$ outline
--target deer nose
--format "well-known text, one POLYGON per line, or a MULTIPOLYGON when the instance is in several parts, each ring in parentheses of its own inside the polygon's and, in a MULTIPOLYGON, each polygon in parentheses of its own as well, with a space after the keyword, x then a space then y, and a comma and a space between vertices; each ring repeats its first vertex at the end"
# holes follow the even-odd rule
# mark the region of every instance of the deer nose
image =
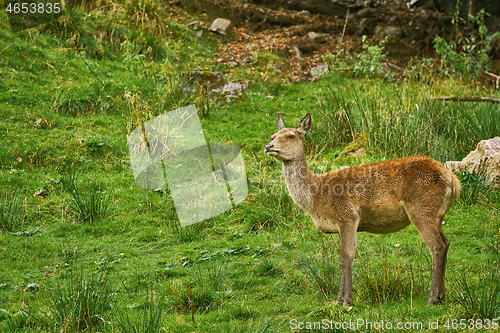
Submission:
POLYGON ((267 151, 274 146, 272 143, 270 143, 265 146, 265 151, 267 151))

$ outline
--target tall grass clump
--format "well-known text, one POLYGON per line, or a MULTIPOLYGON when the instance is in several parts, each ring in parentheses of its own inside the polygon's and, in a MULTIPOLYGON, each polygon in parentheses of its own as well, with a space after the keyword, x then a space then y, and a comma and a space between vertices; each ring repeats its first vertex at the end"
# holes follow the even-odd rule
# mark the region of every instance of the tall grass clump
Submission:
POLYGON ((85 276, 82 269, 78 277, 72 274, 63 284, 58 281, 50 293, 51 309, 47 317, 47 323, 62 332, 87 331, 99 331, 109 322, 112 315, 115 292, 112 288, 106 272, 101 275, 94 274, 89 277, 85 276))
POLYGON ((92 31, 94 30, 93 21, 86 18, 86 12, 75 9, 70 9, 63 15, 54 20, 44 24, 41 29, 41 32, 51 35, 60 40, 61 46, 78 50, 83 50, 91 57, 101 58, 104 54, 104 49, 102 44, 93 36, 92 31))
POLYGON ((123 333, 154 333, 159 332, 163 324, 162 314, 165 309, 165 297, 155 297, 155 295, 152 291, 148 290, 145 295, 143 303, 137 307, 129 306, 127 310, 120 311, 118 315, 117 325, 123 333))
POLYGON ((190 271, 190 277, 188 282, 176 281, 172 288, 172 295, 170 299, 171 306, 177 311, 191 313, 194 322, 194 313, 199 312, 205 313, 221 305, 223 300, 231 295, 231 290, 227 288, 225 281, 227 277, 226 268, 224 263, 210 262, 203 264, 196 264, 190 271))
POLYGON ((162 17, 162 11, 159 5, 159 3, 153 0, 127 0, 123 6, 126 18, 139 29, 144 28, 155 34, 162 35, 164 31, 164 24, 162 17))
POLYGON ((478 202, 481 195, 483 196, 491 191, 486 184, 486 177, 484 173, 481 173, 464 171, 458 175, 461 185, 461 192, 459 198, 459 202, 466 205, 472 205, 478 202))
POLYGON ((336 76, 332 80, 333 88, 324 90, 319 109, 315 114, 318 121, 315 138, 311 138, 320 150, 335 148, 340 149, 355 140, 365 132, 368 136, 368 147, 373 154, 378 154, 388 158, 395 158, 416 155, 424 155, 432 157, 443 162, 449 160, 462 160, 480 140, 491 138, 500 132, 500 113, 497 106, 490 103, 447 103, 433 99, 425 89, 421 91, 415 86, 409 85, 401 87, 394 85, 382 88, 369 80, 363 83, 365 93, 361 94, 358 84, 345 82, 336 76), (335 88, 344 85, 343 89, 335 88))
POLYGON ((93 223, 107 217, 111 208, 108 196, 105 193, 105 189, 102 184, 95 182, 90 182, 89 184, 82 186, 78 186, 76 183, 76 172, 70 172, 61 176, 61 183, 64 190, 69 193, 72 199, 69 206, 70 212, 77 221, 93 223))
POLYGON ((498 260, 493 262, 489 261, 485 264, 486 267, 477 273, 472 274, 466 271, 459 272, 456 278, 456 301, 460 306, 462 311, 462 315, 466 318, 493 319, 500 316, 500 273, 498 269, 498 260))
POLYGON ((204 221, 186 226, 181 226, 176 216, 171 219, 167 219, 167 225, 169 229, 171 235, 176 239, 179 244, 187 243, 195 241, 199 239, 203 236, 203 230, 207 228, 207 224, 204 221))
POLYGON ((314 294, 319 301, 331 301, 336 299, 338 288, 336 285, 337 280, 340 275, 338 271, 339 255, 337 249, 337 243, 323 237, 320 237, 320 243, 319 248, 312 251, 310 255, 305 255, 297 249, 296 252, 299 258, 299 261, 297 266, 299 270, 298 273, 305 281, 306 285, 314 294))
POLYGON ((364 258, 360 258, 360 271, 358 275, 359 282, 359 293, 361 293, 373 302, 380 304, 393 301, 402 300, 411 293, 412 285, 411 277, 407 274, 408 268, 401 262, 398 251, 396 264, 390 260, 386 249, 384 248, 383 254, 376 258, 374 262, 367 262, 364 258))
POLYGON ((22 204, 21 196, 17 195, 10 195, 5 191, 1 194, 0 201, 0 229, 11 232, 18 228, 22 223, 22 212, 21 208, 22 204))

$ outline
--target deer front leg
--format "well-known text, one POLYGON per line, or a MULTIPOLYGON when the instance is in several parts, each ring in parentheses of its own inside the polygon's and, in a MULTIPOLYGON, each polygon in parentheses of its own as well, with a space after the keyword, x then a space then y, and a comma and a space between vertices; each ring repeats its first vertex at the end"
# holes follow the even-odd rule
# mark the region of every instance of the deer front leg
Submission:
POLYGON ((352 306, 352 276, 353 264, 356 248, 356 229, 349 225, 348 227, 340 228, 339 233, 340 243, 341 249, 340 253, 341 271, 341 277, 339 287, 339 292, 337 300, 337 305, 352 306))

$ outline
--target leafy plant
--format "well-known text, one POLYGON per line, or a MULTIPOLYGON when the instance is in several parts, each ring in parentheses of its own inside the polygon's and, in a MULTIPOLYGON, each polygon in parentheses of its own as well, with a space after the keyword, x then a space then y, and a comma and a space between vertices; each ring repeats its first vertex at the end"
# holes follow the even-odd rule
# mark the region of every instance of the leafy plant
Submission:
POLYGON ((336 55, 330 54, 323 59, 330 62, 334 68, 342 70, 348 70, 352 69, 355 75, 367 77, 377 76, 380 72, 380 68, 385 60, 384 46, 387 41, 387 38, 383 39, 376 45, 370 45, 366 36, 362 36, 362 52, 356 53, 352 56, 343 48, 339 49, 336 55))
POLYGON ((18 228, 22 221, 22 213, 21 209, 22 203, 21 196, 17 195, 10 195, 5 191, 1 194, 0 203, 0 229, 2 229, 11 232, 18 228))
POLYGON ((378 72, 382 64, 385 60, 385 55, 383 52, 385 43, 387 42, 387 38, 383 39, 376 45, 370 46, 367 41, 367 37, 363 35, 362 40, 362 46, 363 52, 357 54, 356 57, 360 60, 354 64, 354 69, 353 71, 355 75, 369 76, 380 73, 378 72))
POLYGON ((92 223, 98 220, 101 220, 107 216, 110 210, 111 206, 108 199, 109 199, 105 194, 105 190, 102 184, 96 182, 92 182, 86 186, 76 186, 76 175, 74 172, 70 172, 61 176, 61 183, 65 191, 66 191, 71 195, 72 199, 70 206, 71 212, 76 219, 82 222, 88 222, 92 223))
POLYGON ((454 74, 469 80, 478 78, 480 74, 483 70, 488 71, 491 61, 488 54, 492 47, 493 42, 500 37, 500 32, 496 32, 492 34, 488 35, 488 30, 484 22, 484 17, 488 15, 483 9, 475 16, 469 15, 470 22, 478 26, 477 34, 473 34, 466 36, 458 29, 459 22, 465 22, 458 17, 458 9, 455 14, 453 22, 458 33, 456 40, 447 42, 444 38, 437 36, 433 41, 436 52, 441 59, 442 70, 445 75, 454 74))
POLYGON ((128 69, 130 69, 135 72, 138 77, 142 76, 147 79, 146 75, 140 71, 145 69, 145 64, 144 60, 146 56, 143 54, 139 54, 136 49, 137 47, 133 44, 127 39, 119 45, 124 55, 124 61, 127 65, 128 69))
POLYGON ((435 71, 436 70, 435 65, 435 60, 431 58, 424 58, 420 59, 416 56, 414 60, 409 61, 408 65, 404 72, 405 79, 408 81, 419 81, 427 83, 434 79, 435 71))

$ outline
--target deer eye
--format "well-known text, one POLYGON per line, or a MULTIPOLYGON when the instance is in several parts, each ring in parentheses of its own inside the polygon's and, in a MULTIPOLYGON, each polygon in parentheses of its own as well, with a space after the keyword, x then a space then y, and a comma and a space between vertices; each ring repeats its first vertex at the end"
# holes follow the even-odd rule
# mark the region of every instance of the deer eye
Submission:
POLYGON ((295 135, 291 134, 287 136, 287 138, 292 139, 296 138, 295 137, 295 135))

